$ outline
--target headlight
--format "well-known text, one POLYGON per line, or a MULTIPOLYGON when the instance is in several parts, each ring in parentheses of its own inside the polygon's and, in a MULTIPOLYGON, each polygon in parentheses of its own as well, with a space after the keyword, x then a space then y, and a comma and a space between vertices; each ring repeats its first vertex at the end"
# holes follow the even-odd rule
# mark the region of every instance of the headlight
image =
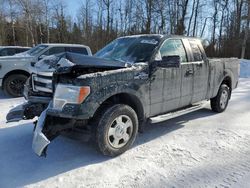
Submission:
POLYGON ((55 109, 62 110, 65 104, 81 104, 86 98, 89 95, 90 91, 90 87, 88 86, 74 86, 70 85, 58 84, 54 95, 53 104, 53 108, 55 109))

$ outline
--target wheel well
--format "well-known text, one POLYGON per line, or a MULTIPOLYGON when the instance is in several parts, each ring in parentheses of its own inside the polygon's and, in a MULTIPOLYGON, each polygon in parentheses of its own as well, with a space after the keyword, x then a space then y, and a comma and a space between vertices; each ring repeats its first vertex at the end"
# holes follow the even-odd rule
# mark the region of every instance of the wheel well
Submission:
POLYGON ((230 77, 228 76, 223 79, 225 80, 223 80, 221 85, 224 84, 228 86, 230 91, 230 97, 231 99, 232 86, 232 82, 230 77))
POLYGON ((95 114, 99 114, 100 112, 101 111, 108 106, 115 104, 124 104, 129 106, 134 109, 138 117, 139 122, 143 122, 145 117, 144 116, 144 111, 143 106, 140 100, 135 96, 131 94, 125 93, 119 93, 121 94, 117 94, 110 97, 102 103, 100 107, 98 109, 95 114))
POLYGON ((231 92, 232 85, 232 82, 230 77, 228 76, 223 79, 225 80, 223 80, 221 85, 224 84, 226 84, 229 88, 231 92))
POLYGON ((30 75, 27 71, 21 70, 14 70, 9 72, 4 76, 3 81, 4 82, 7 77, 11 75, 18 74, 22 74, 29 77, 30 75))

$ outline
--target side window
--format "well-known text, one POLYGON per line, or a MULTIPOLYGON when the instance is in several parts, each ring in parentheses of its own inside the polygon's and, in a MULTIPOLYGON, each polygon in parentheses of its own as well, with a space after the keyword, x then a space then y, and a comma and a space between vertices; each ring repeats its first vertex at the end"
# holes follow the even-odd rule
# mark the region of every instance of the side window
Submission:
POLYGON ((1 51, 1 56, 11 56, 15 54, 15 49, 13 48, 7 48, 1 51))
POLYGON ((66 51, 73 52, 73 53, 77 53, 85 55, 88 55, 87 49, 86 48, 76 47, 69 47, 71 48, 67 48, 66 51))
POLYGON ((8 55, 7 50, 8 49, 3 49, 2 51, 1 49, 0 56, 7 56, 8 55))
POLYGON ((29 49, 22 48, 18 48, 17 50, 16 48, 16 53, 21 53, 27 51, 29 49))
POLYGON ((196 41, 193 40, 189 40, 190 45, 193 53, 194 61, 202 61, 203 59, 203 57, 199 47, 196 41))
POLYGON ((161 57, 168 56, 170 56, 177 55, 181 57, 181 62, 187 62, 187 55, 185 49, 181 40, 179 39, 172 39, 165 41, 160 50, 161 57))
POLYGON ((63 47, 53 47, 51 48, 42 55, 47 55, 47 56, 56 54, 65 52, 65 48, 63 47))
POLYGON ((8 53, 9 56, 15 55, 15 53, 16 53, 14 48, 9 48, 7 53, 8 53))

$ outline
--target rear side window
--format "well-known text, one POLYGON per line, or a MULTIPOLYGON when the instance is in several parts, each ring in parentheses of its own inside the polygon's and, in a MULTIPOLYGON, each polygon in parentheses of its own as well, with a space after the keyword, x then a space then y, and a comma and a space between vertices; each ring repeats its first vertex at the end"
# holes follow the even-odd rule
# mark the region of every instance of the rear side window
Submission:
POLYGON ((1 56, 11 56, 15 54, 15 49, 13 48, 5 48, 7 49, 3 49, 1 52, 1 56))
POLYGON ((65 52, 65 48, 63 47, 54 47, 50 48, 46 53, 45 51, 44 55, 52 55, 61 53, 65 52))
POLYGON ((171 40, 166 40, 162 46, 160 50, 161 55, 162 59, 164 56, 176 56, 174 55, 180 56, 181 60, 181 62, 187 62, 187 56, 186 51, 181 40, 179 39, 169 39, 171 40))
POLYGON ((68 52, 77 53, 84 55, 88 55, 88 52, 86 48, 80 47, 70 47, 66 48, 67 53, 68 52))
POLYGON ((16 51, 16 53, 19 53, 27 51, 29 49, 23 48, 17 48, 16 51))
POLYGON ((189 41, 193 54, 194 59, 195 63, 197 61, 202 61, 203 59, 203 57, 199 47, 196 41, 192 40, 189 40, 189 41))

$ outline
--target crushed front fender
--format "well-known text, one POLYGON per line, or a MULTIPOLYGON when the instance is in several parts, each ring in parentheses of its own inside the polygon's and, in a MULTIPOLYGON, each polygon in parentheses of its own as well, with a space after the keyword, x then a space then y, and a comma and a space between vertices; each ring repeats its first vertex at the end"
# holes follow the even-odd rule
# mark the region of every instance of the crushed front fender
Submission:
POLYGON ((47 114, 47 109, 44 111, 43 111, 37 122, 33 137, 32 148, 35 153, 39 156, 46 156, 46 149, 49 144, 50 144, 50 140, 46 137, 44 133, 42 132, 44 127, 47 114))
POLYGON ((67 118, 63 118, 51 116, 49 113, 49 109, 51 108, 51 102, 46 109, 41 114, 37 122, 34 133, 33 137, 32 148, 35 153, 39 156, 41 156, 46 157, 46 153, 48 145, 58 136, 59 136, 61 132, 71 129, 75 126, 76 121, 75 119, 67 118))

